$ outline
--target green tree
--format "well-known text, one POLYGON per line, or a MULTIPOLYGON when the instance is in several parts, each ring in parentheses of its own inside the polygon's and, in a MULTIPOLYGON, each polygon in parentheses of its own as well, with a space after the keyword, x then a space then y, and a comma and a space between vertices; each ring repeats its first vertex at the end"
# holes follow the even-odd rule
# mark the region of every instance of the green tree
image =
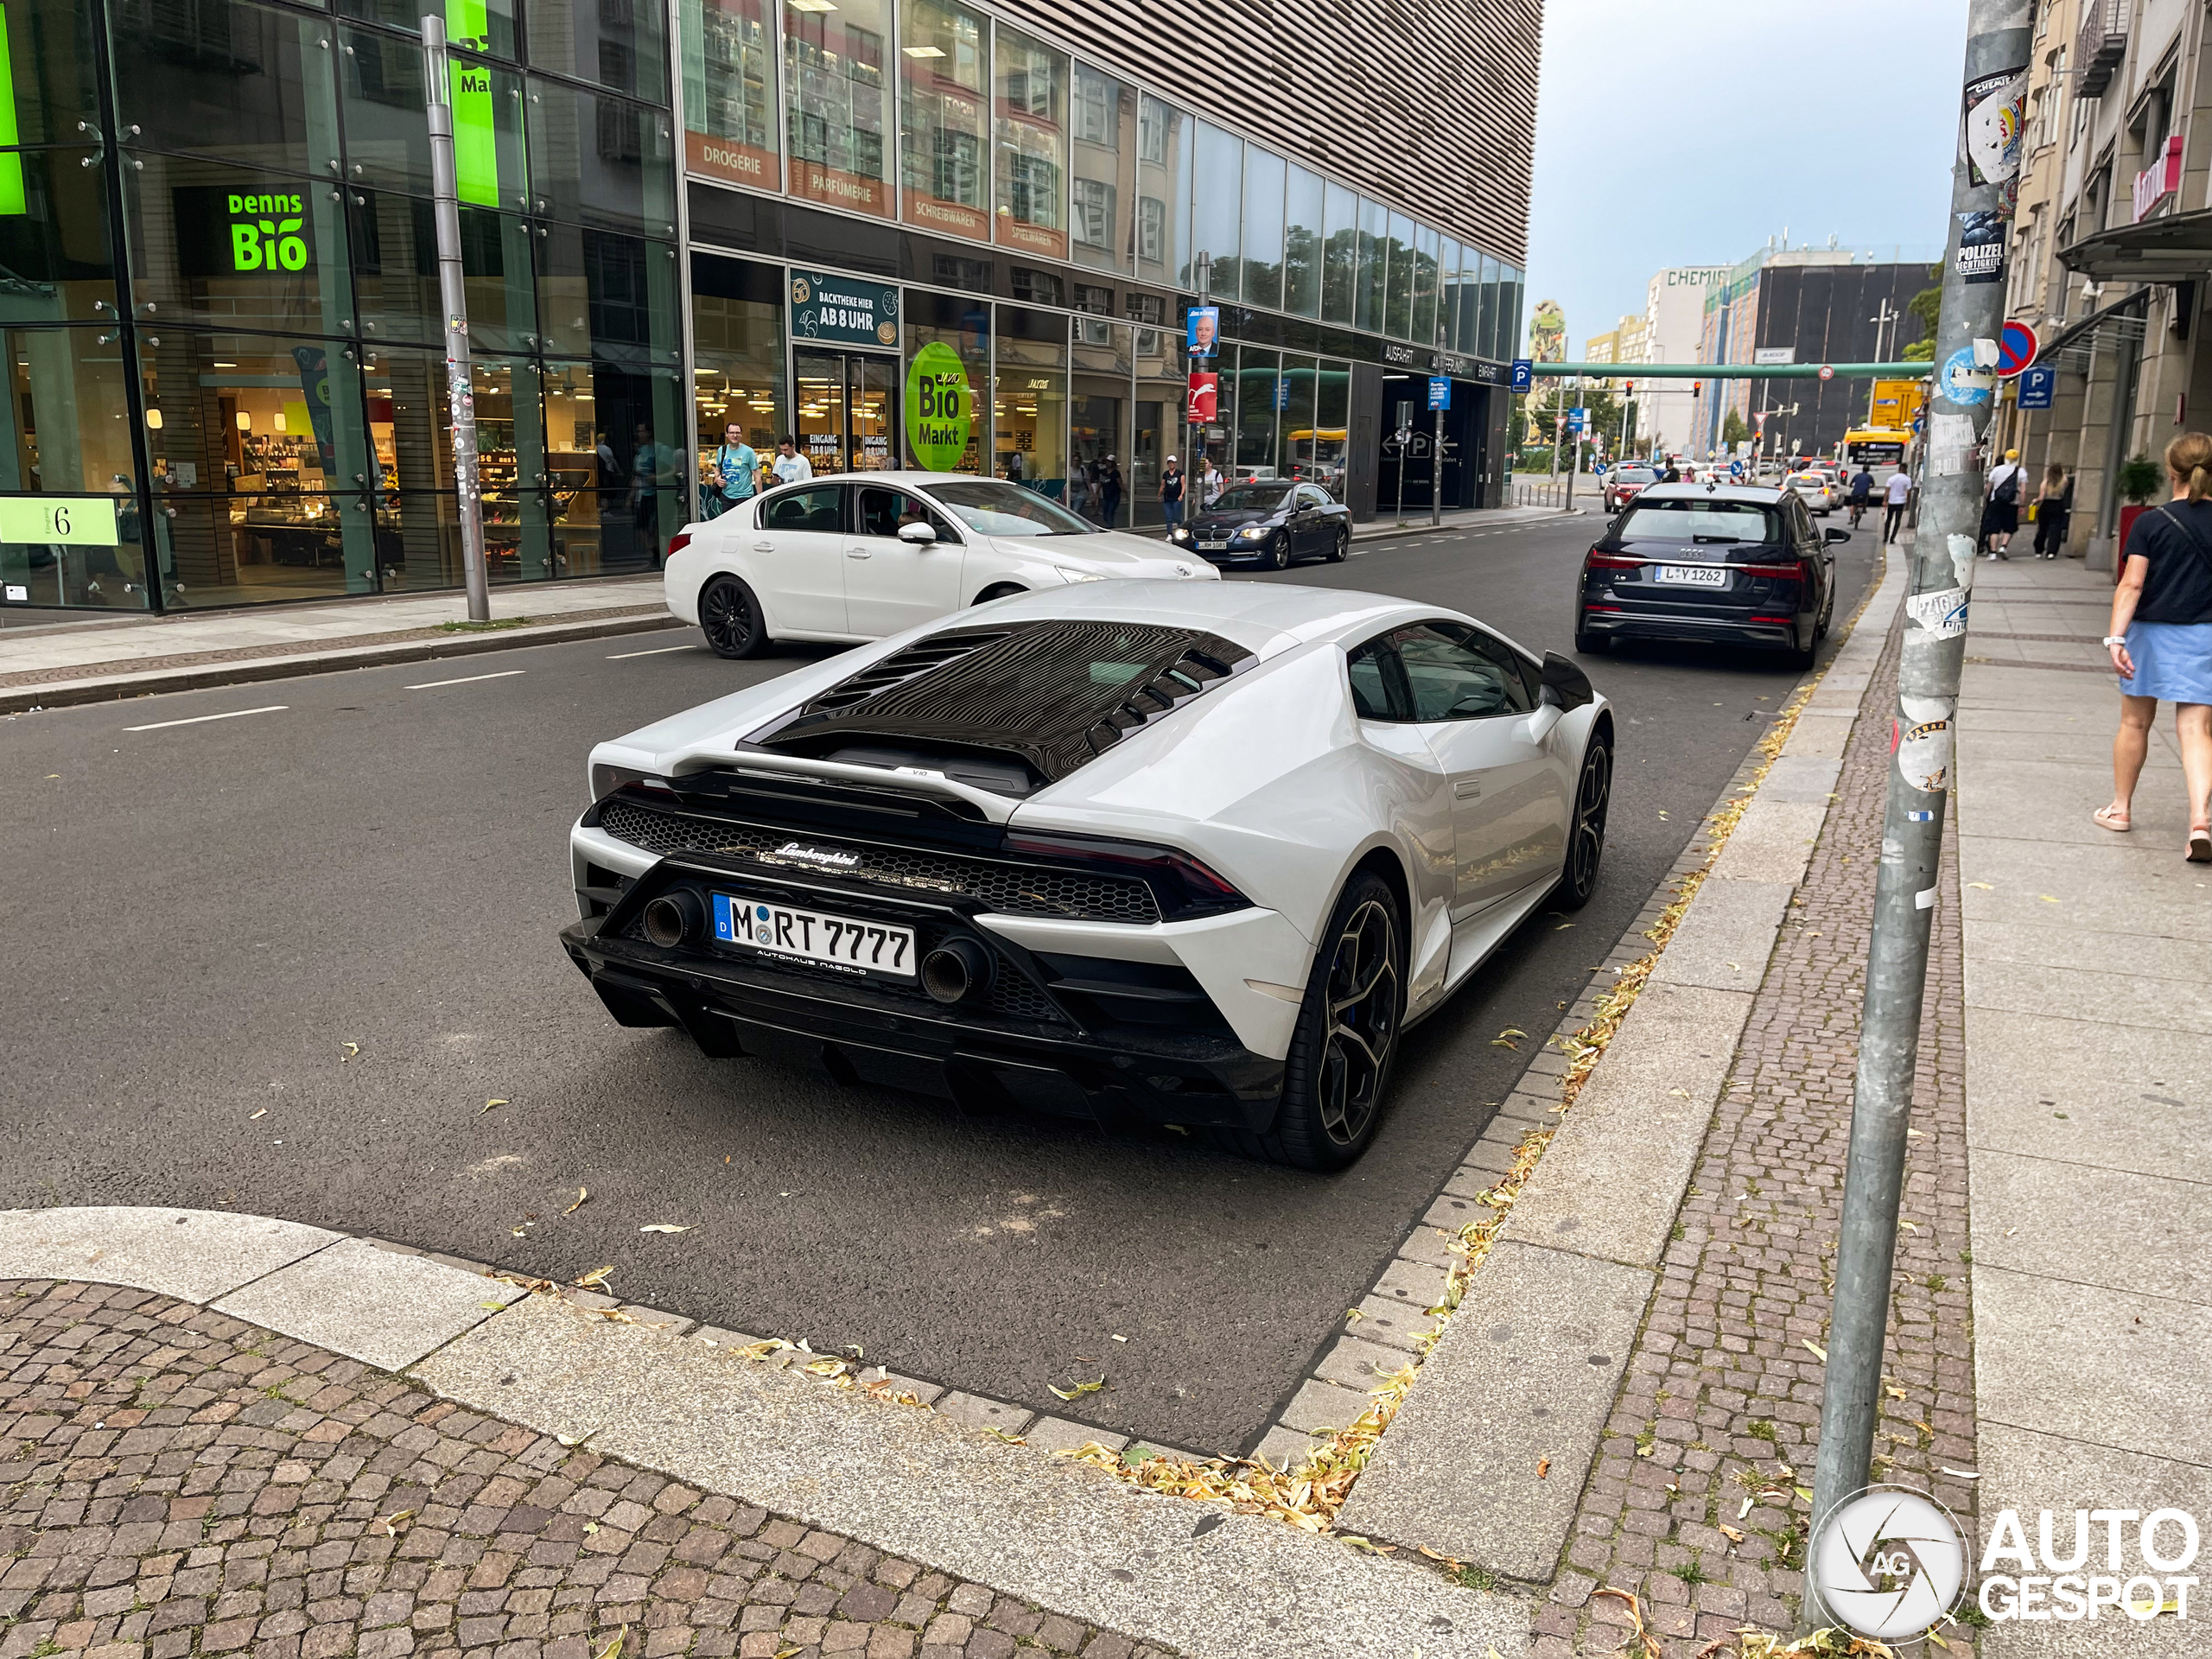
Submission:
POLYGON ((1737 443, 1749 441, 1752 435, 1751 429, 1737 410, 1731 409, 1725 413, 1722 429, 1722 438, 1725 445, 1732 449, 1737 443))
POLYGON ((1902 348, 1900 360, 1932 361, 1941 307, 1942 291, 1940 284, 1942 268, 1939 264, 1930 268, 1930 276, 1936 280, 1936 285, 1921 290, 1907 303, 1906 315, 1919 323, 1923 338, 1902 348))

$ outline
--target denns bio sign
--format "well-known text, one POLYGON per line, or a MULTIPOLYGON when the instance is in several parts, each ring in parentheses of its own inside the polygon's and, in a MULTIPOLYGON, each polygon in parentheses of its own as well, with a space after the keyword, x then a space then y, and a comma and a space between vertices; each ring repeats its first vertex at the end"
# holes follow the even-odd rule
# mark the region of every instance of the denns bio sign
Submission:
POLYGON ((232 270, 237 272, 299 272, 309 266, 311 255, 302 232, 305 223, 302 197, 297 194, 231 194, 227 196, 232 270))

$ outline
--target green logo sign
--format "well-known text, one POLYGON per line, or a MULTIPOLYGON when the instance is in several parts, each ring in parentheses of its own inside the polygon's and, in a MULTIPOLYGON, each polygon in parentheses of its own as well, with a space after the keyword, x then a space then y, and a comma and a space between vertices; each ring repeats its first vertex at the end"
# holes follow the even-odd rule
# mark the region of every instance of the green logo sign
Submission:
POLYGON ((974 431, 974 399, 967 372, 957 352, 940 341, 924 345, 913 359, 907 373, 905 423, 909 448, 916 464, 927 472, 950 472, 961 466, 974 431))
POLYGON ((119 544, 115 501, 109 498, 41 497, 0 499, 0 543, 114 546, 119 544))
POLYGON ((233 271, 301 271, 311 263, 308 247, 301 232, 304 223, 302 197, 296 194, 244 195, 232 193, 227 198, 233 271))

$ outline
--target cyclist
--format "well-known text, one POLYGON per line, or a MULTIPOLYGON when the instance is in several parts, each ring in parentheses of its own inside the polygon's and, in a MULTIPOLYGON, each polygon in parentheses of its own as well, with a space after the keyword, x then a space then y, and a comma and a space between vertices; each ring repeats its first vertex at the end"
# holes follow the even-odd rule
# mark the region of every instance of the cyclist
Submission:
POLYGON ((1873 480, 1863 461, 1849 481, 1848 507, 1850 524, 1854 531, 1859 526, 1861 517, 1870 505, 1873 486, 1873 480))

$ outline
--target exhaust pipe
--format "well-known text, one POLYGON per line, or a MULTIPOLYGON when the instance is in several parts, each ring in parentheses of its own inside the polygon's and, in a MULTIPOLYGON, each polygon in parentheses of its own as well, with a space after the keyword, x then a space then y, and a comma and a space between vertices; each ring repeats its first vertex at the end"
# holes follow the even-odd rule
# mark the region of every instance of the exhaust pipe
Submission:
POLYGON ((686 889, 676 889, 651 899, 643 909, 642 920, 647 938, 658 948, 673 949, 697 938, 704 930, 703 908, 696 894, 686 889))
POLYGON ((969 996, 989 987, 994 967, 991 957, 979 943, 965 938, 952 938, 931 951, 923 959, 920 976, 924 989, 934 1001, 948 1005, 958 1003, 969 996))

